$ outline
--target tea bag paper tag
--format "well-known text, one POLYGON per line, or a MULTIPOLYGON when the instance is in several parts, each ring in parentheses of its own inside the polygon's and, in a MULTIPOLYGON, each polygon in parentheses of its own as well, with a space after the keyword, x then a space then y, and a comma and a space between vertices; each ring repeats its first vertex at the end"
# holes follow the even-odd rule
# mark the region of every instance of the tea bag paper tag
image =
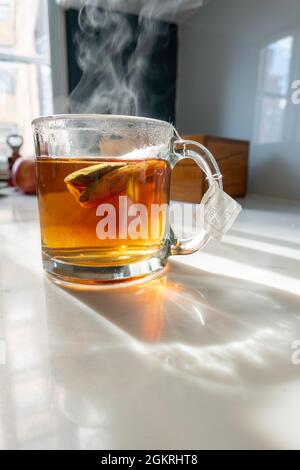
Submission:
POLYGON ((206 232, 214 239, 220 241, 222 238, 228 231, 231 227, 241 211, 242 207, 226 193, 220 189, 216 181, 213 186, 206 192, 201 202, 204 206, 204 227, 206 232))

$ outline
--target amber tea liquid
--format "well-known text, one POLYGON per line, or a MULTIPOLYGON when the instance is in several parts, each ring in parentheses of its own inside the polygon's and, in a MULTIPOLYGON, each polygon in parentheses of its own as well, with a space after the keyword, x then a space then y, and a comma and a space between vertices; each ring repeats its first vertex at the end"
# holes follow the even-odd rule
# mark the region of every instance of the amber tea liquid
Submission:
MULTIPOLYGON (((38 182, 42 245, 44 258, 82 266, 113 266, 131 263, 153 257, 163 248, 167 234, 167 211, 163 210, 153 215, 152 205, 167 205, 169 201, 170 169, 168 162, 163 160, 151 159, 136 161, 76 159, 38 157, 37 162, 38 182), (120 197, 125 197, 129 207, 133 204, 142 204, 147 208, 148 218, 148 234, 146 238, 132 239, 128 236, 124 240, 124 227, 122 227, 122 239, 120 239, 120 197), (108 204, 114 207, 116 214, 116 238, 100 239, 97 233, 97 227, 102 217, 96 214, 100 204, 108 204), (156 226, 155 236, 150 228, 156 226)), ((127 215, 126 219, 129 225, 133 217, 127 215)))

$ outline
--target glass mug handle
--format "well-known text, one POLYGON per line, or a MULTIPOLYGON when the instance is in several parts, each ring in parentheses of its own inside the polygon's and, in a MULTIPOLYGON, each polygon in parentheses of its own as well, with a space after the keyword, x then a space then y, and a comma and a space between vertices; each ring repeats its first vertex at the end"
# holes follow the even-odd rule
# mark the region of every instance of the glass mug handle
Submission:
MULTIPOLYGON (((208 190, 212 189, 216 184, 222 191, 223 187, 222 180, 222 175, 215 159, 210 151, 203 145, 195 141, 182 139, 173 140, 173 149, 171 155, 171 162, 170 160, 172 171, 177 163, 187 158, 192 159, 206 175, 206 179, 208 183, 208 190), (199 153, 192 150, 186 149, 187 144, 199 148, 199 153)), ((172 229, 171 230, 171 238, 176 241, 171 246, 171 255, 180 255, 191 254, 197 251, 206 245, 210 238, 210 234, 203 230, 195 236, 184 240, 177 240, 172 229)))

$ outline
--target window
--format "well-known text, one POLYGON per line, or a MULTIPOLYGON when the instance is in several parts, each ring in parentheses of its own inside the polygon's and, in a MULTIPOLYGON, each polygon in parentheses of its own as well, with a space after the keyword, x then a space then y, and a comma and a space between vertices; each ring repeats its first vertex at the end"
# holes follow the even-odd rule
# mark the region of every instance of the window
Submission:
POLYGON ((294 40, 292 36, 288 36, 271 43, 264 47, 261 52, 261 61, 258 91, 257 110, 258 124, 255 134, 255 141, 260 144, 280 142, 284 140, 285 127, 288 104, 289 85, 291 69, 293 46, 294 40))
POLYGON ((15 88, 16 82, 15 77, 15 73, 16 71, 14 66, 10 67, 5 63, 1 63, 0 66, 0 93, 2 97, 5 95, 13 95, 15 92, 15 88))
POLYGON ((51 114, 53 110, 52 86, 50 56, 50 45, 48 19, 48 0, 0 0, 0 159, 6 159, 10 152, 5 142, 7 137, 11 133, 20 133, 24 139, 24 145, 22 149, 22 155, 30 155, 34 152, 31 126, 31 120, 40 115, 51 114))
POLYGON ((10 0, 0 0, 0 21, 7 21, 8 17, 9 17, 10 9, 10 0))

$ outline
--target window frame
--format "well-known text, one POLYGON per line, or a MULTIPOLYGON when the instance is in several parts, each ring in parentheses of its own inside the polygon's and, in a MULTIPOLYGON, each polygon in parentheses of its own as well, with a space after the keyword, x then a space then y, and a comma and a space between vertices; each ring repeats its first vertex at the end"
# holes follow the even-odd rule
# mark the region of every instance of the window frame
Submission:
POLYGON ((66 28, 66 20, 65 9, 54 0, 46 0, 48 3, 48 17, 50 41, 50 56, 52 80, 53 102, 53 109, 55 114, 65 114, 69 112, 68 99, 69 94, 68 77, 67 43, 66 28))
MULTIPOLYGON (((56 114, 65 114, 69 112, 68 101, 68 73, 67 50, 66 23, 66 17, 64 8, 58 4, 57 0, 42 0, 40 8, 47 9, 47 26, 49 34, 49 53, 46 57, 42 55, 37 55, 21 54, 11 48, 0 47, 0 62, 4 64, 17 65, 25 64, 38 66, 39 70, 46 66, 49 71, 50 75, 50 81, 49 86, 52 94, 49 98, 50 109, 49 112, 56 114)), ((0 161, 2 162, 3 158, 1 153, 0 161)), ((1 94, 0 96, 0 105, 1 103, 1 94)), ((40 105, 41 103, 41 94, 40 96, 40 105)), ((39 112, 43 112, 41 108, 39 112)), ((1 140, 1 145, 4 143, 1 140)))
POLYGON ((56 0, 44 0, 47 5, 48 11, 48 23, 50 42, 50 61, 42 57, 22 55, 17 54, 0 50, 0 61, 3 62, 33 64, 41 66, 45 65, 51 68, 51 78, 53 102, 53 109, 56 114, 64 113, 68 111, 68 106, 67 102, 68 94, 68 76, 67 53, 66 28, 65 23, 65 12, 63 8, 56 3, 56 0))

